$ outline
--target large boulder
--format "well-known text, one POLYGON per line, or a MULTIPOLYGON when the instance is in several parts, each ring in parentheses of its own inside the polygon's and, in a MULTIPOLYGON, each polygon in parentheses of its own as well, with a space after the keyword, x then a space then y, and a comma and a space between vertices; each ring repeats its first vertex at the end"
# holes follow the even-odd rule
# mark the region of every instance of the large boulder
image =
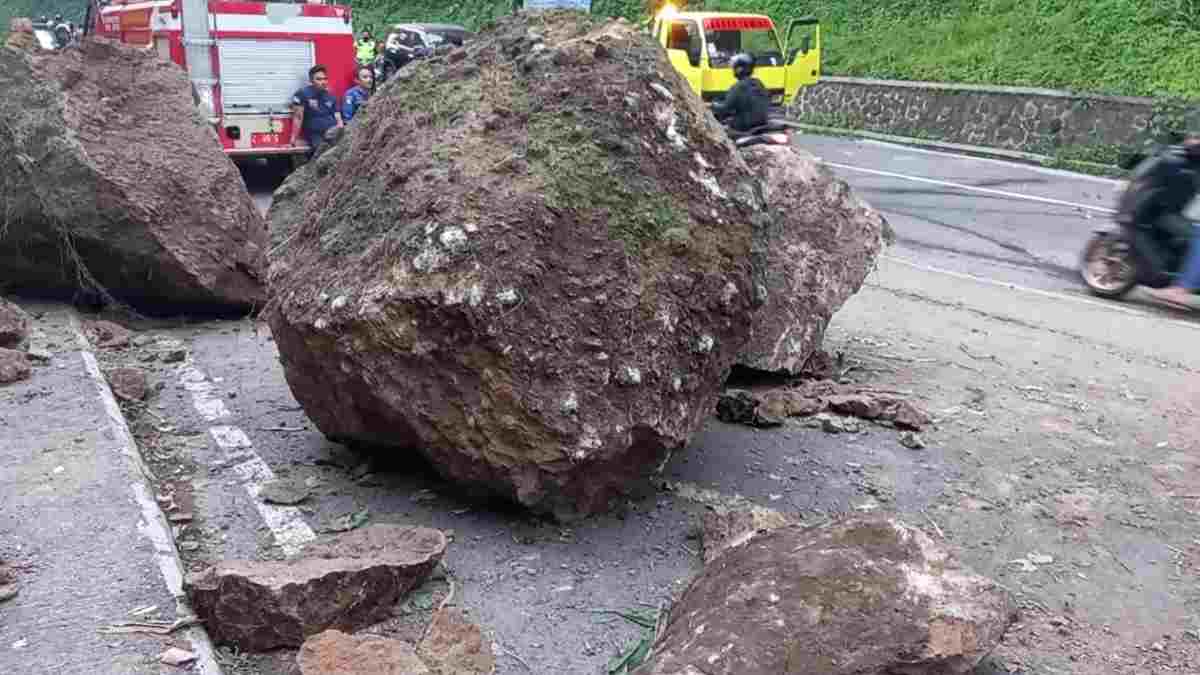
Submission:
POLYGON ((263 651, 283 647, 300 647, 307 638, 331 628, 349 632, 387 619, 397 601, 424 581, 440 561, 448 544, 444 533, 433 529, 395 525, 373 525, 307 545, 296 558, 284 561, 229 560, 187 576, 183 586, 195 610, 215 640, 249 651, 263 651))
POLYGON ((671 450, 683 446, 713 410, 719 388, 749 336, 749 317, 762 298, 755 230, 764 227, 758 181, 708 112, 650 38, 623 21, 600 23, 576 11, 508 17, 461 50, 413 64, 377 94, 338 145, 284 183, 270 211, 273 244, 268 315, 290 389, 320 430, 331 439, 424 454, 447 478, 563 517, 600 510, 671 450))
POLYGON ((766 240, 766 306, 756 314, 752 326, 752 338, 738 357, 738 364, 757 370, 799 374, 823 341, 825 328, 836 311, 860 288, 886 241, 893 239, 891 229, 882 216, 859 199, 809 152, 790 146, 757 145, 744 149, 746 160, 761 178, 770 217, 766 240))
POLYGON ((210 123, 197 113, 185 72, 156 53, 93 37, 76 49, 50 53, 0 47, 0 155, 6 159, 0 164, 0 278, 13 290, 87 295, 170 312, 243 310, 264 301, 265 225, 243 185, 237 167, 223 154, 210 123))
POLYGON ((787 526, 734 544, 710 562, 670 611, 668 622, 647 661, 634 675, 778 675, 782 673, 837 675, 962 675, 971 671, 999 642, 1016 617, 1015 600, 998 585, 961 567, 948 552, 920 531, 886 516, 852 518, 813 527, 787 526))

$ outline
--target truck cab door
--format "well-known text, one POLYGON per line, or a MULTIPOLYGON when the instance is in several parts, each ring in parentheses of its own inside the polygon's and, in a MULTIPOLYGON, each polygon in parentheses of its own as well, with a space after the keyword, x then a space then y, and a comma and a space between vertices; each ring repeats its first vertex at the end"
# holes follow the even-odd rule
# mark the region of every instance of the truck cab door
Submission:
POLYGON ((821 36, 819 20, 814 17, 804 17, 791 20, 784 43, 787 55, 787 71, 784 99, 788 105, 794 100, 801 87, 814 84, 819 81, 820 73, 821 36))
POLYGON ((673 66, 682 74, 696 94, 700 96, 703 79, 704 51, 703 34, 697 22, 689 19, 672 19, 663 21, 662 32, 662 43, 673 66))

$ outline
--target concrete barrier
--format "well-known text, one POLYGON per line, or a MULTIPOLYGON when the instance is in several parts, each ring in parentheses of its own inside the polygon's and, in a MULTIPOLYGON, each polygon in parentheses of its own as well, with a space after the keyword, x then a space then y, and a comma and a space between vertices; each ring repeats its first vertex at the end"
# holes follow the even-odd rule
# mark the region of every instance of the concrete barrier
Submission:
POLYGON ((1123 153, 1162 139, 1166 132, 1197 123, 1197 110, 1146 98, 1081 94, 1056 90, 1018 87, 984 86, 835 77, 824 77, 820 83, 802 90, 789 112, 799 120, 812 124, 1038 154, 1112 163, 1123 153))

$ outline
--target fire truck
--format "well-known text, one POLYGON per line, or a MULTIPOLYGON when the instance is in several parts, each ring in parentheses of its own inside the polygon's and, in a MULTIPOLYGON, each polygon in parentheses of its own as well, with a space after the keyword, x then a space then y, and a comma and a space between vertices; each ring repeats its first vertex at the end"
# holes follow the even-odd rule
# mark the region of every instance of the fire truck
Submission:
POLYGON ((87 34, 104 37, 152 50, 186 69, 199 108, 214 125, 225 152, 234 159, 297 155, 305 150, 291 147, 292 125, 290 106, 293 93, 308 83, 308 70, 317 63, 327 66, 330 92, 339 98, 353 83, 355 64, 354 39, 349 6, 317 2, 254 2, 230 0, 90 0, 85 25, 87 34))

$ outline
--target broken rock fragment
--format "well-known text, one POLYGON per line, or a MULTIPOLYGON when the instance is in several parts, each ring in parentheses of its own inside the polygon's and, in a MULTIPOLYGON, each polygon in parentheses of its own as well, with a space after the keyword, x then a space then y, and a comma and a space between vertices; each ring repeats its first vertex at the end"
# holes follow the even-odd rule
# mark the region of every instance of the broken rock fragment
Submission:
POLYGON ((765 306, 751 318, 752 337, 738 356, 738 363, 757 370, 800 374, 823 340, 825 330, 832 316, 861 286, 892 230, 880 214, 855 196, 845 182, 837 178, 810 153, 794 147, 763 145, 742 149, 748 163, 759 175, 770 218, 756 232, 756 245, 765 263, 764 286, 765 306))
POLYGON ((105 349, 123 349, 130 345, 133 334, 130 330, 118 324, 107 321, 95 321, 87 324, 85 332, 89 340, 96 348, 105 349))
POLYGON ((20 307, 0 296, 0 348, 6 348, 15 349, 22 345, 28 337, 29 325, 29 317, 20 307))
POLYGON ((762 269, 754 254, 754 232, 766 216, 755 176, 652 38, 623 22, 599 22, 579 13, 506 16, 478 35, 462 61, 434 57, 397 75, 402 81, 381 91, 373 114, 356 123, 344 140, 282 185, 271 208, 270 304, 266 312, 289 386, 306 413, 328 438, 393 453, 421 453, 445 476, 473 491, 498 495, 540 511, 568 517, 600 512, 644 480, 668 452, 684 447, 711 413, 721 385, 749 334, 762 269), (454 100, 453 110, 432 111, 429 100, 454 100), (620 97, 595 82, 623 82, 620 97))
POLYGON ((496 669, 496 661, 490 641, 486 639, 480 627, 468 620, 459 608, 442 608, 434 614, 425 636, 418 647, 418 652, 425 662, 439 675, 490 675, 496 669))
POLYGON ((184 588, 214 640, 248 651, 262 651, 282 647, 300 647, 308 637, 329 629, 351 631, 387 618, 396 602, 426 579, 443 556, 448 541, 442 532, 422 527, 375 524, 307 545, 297 557, 284 561, 226 561, 187 577, 184 588))
POLYGON ((753 427, 766 428, 779 426, 783 425, 784 417, 773 414, 763 403, 761 399, 749 391, 737 389, 730 389, 723 392, 717 400, 717 417, 722 421, 733 424, 742 424, 753 427))
POLYGON ((32 367, 26 354, 20 351, 0 347, 0 385, 9 384, 28 379, 32 372, 32 367))
POLYGON ((715 509, 705 513, 702 520, 702 529, 704 553, 703 557, 706 564, 727 550, 745 544, 758 535, 795 523, 795 519, 775 510, 758 506, 750 506, 745 508, 730 509, 724 508, 715 509))
POLYGON ((297 657, 301 675, 431 675, 431 671, 418 656, 413 646, 407 642, 375 635, 350 635, 338 630, 326 630, 305 641, 297 657))
POLYGON ((139 402, 145 400, 147 393, 147 377, 146 372, 138 368, 126 367, 120 367, 107 371, 106 376, 114 394, 119 400, 129 402, 139 402))
POLYGON ((919 530, 889 517, 858 517, 811 527, 787 526, 757 536, 744 545, 731 548, 709 563, 671 610, 667 626, 646 662, 634 675, 776 675, 787 673, 834 675, 966 675, 996 646, 1016 617, 1015 600, 997 584, 960 566, 951 554, 919 530))

